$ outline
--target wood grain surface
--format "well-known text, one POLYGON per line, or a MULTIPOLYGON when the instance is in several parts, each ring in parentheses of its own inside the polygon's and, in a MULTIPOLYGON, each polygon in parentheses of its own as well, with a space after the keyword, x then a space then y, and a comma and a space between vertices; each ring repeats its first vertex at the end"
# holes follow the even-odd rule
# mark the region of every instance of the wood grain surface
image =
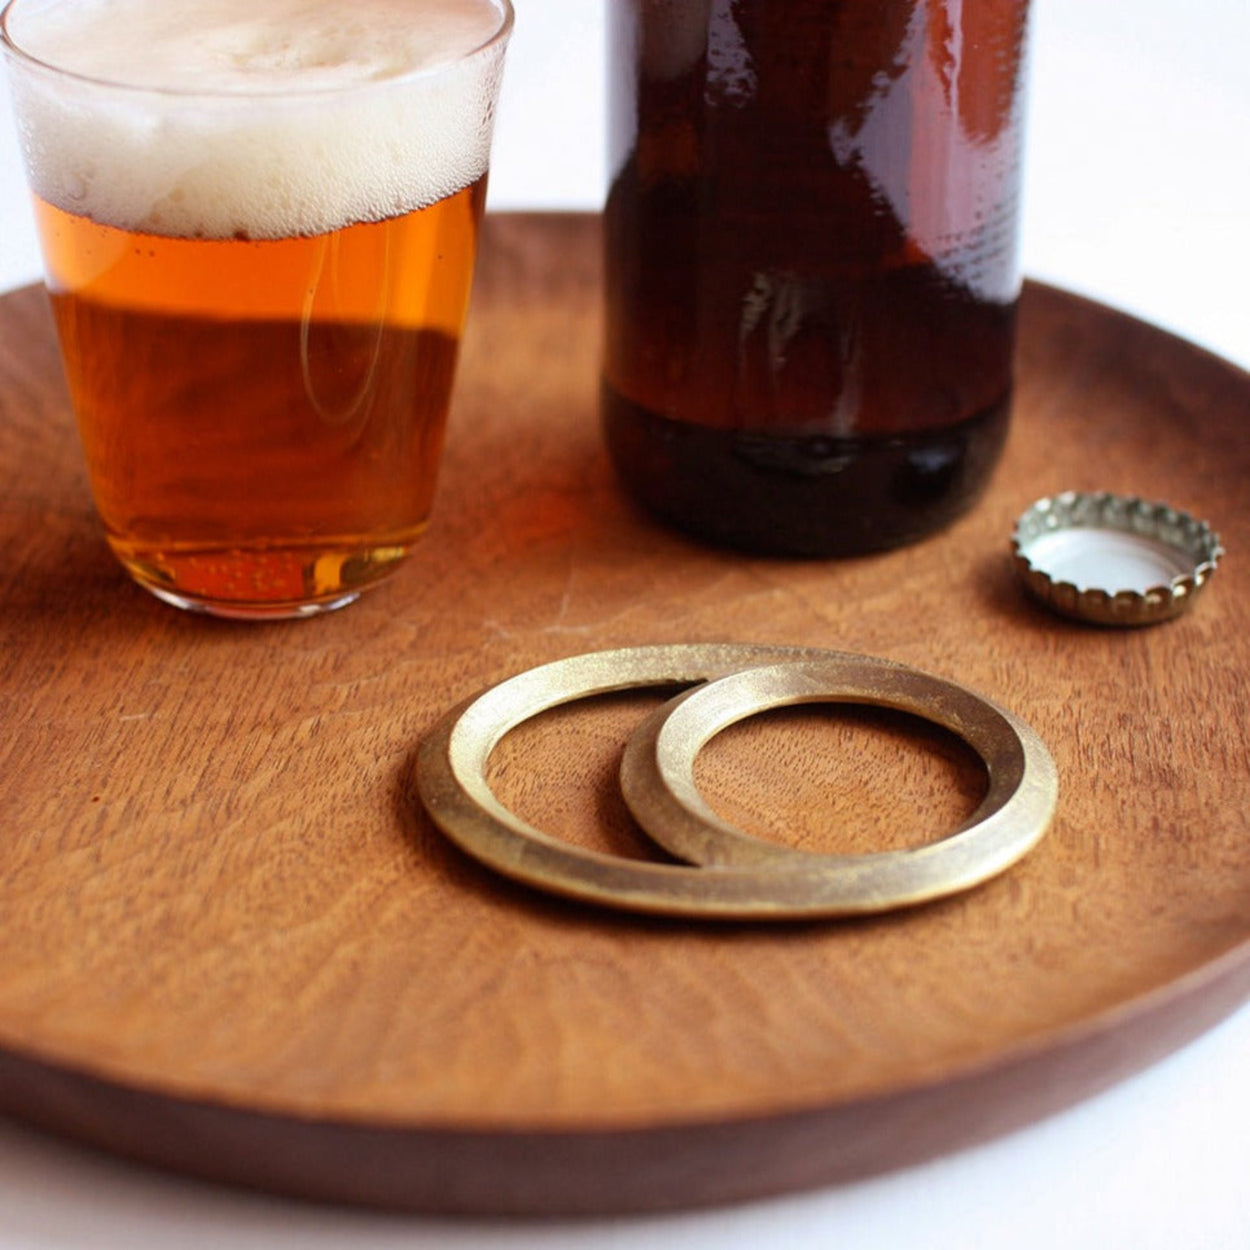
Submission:
MULTIPOLYGON (((748 559, 698 546, 642 517, 614 485, 597 426, 598 222, 589 216, 489 218, 434 521, 413 560, 394 580, 341 613, 305 622, 246 626, 181 615, 132 586, 110 557, 93 515, 42 293, 30 288, 0 299, 0 765, 5 797, 0 856, 0 1110, 149 1163, 293 1195, 421 1210, 495 1212, 640 1210, 712 1203, 871 1173, 1001 1133, 1087 1095, 1179 1046, 1250 995, 1249 595, 1243 572, 1250 545, 1250 377, 1130 318, 1041 286, 1025 291, 1016 420, 1005 461, 984 503, 948 531, 911 549, 849 562, 748 559), (891 657, 971 686, 1030 721, 1051 747, 1062 778, 1059 818, 1043 843, 1009 873, 957 899, 873 920, 771 926, 643 920, 548 898, 494 877, 443 841, 416 802, 411 768, 421 736, 449 705, 520 668, 587 650, 675 640, 821 645, 891 657), (1067 488, 1122 490, 1196 511, 1222 533, 1229 555, 1191 614, 1152 630, 1112 631, 1062 622, 1026 601, 1013 580, 1007 545, 1015 517, 1038 496, 1067 488)), ((814 707, 756 718, 717 738, 700 761, 700 780, 718 809, 762 835, 819 850, 913 845, 949 830, 978 801, 980 768, 959 743, 905 716, 814 707)), ((491 764, 496 793, 524 817, 563 837, 630 855, 652 854, 615 792, 614 771, 625 736, 658 695, 603 698, 545 715, 505 740, 491 764)))

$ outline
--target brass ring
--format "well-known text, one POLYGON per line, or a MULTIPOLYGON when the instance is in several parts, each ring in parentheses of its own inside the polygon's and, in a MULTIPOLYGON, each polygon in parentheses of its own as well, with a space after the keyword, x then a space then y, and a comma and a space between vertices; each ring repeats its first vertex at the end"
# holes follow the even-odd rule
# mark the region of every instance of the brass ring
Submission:
MULTIPOLYGON (((507 810, 489 789, 484 773, 490 754, 508 732, 538 713, 583 697, 632 688, 715 680, 743 669, 801 660, 860 662, 856 657, 812 649, 720 644, 625 648, 571 657, 511 677, 445 714, 422 742, 416 765, 418 791, 433 820, 452 841, 483 863, 514 880, 565 896, 627 910, 663 915, 733 919, 815 918, 871 912, 922 900, 920 896, 885 901, 850 882, 847 875, 813 874, 766 867, 707 867, 639 862, 580 848, 543 833, 507 810)), ((924 898, 960 889, 974 881, 953 880, 924 898)), ((874 671, 903 670, 900 665, 874 659, 874 671)), ((1005 862, 979 875, 981 880, 1005 862)))
POLYGON ((957 684, 903 666, 866 657, 831 656, 758 667, 731 674, 679 697, 647 718, 631 736, 621 763, 622 792, 634 816, 653 839, 679 857, 712 869, 744 868, 823 879, 867 911, 913 904, 973 886, 1006 869, 1035 845, 1051 822, 1057 803, 1057 771, 1043 741, 1020 719, 957 684), (979 806, 959 828, 942 840, 909 850, 845 855, 811 853, 754 838, 719 817, 699 794, 694 777, 694 759, 710 739, 735 722, 771 708, 815 702, 846 702, 881 706, 909 712, 952 731, 976 751, 987 769, 988 788, 979 806))

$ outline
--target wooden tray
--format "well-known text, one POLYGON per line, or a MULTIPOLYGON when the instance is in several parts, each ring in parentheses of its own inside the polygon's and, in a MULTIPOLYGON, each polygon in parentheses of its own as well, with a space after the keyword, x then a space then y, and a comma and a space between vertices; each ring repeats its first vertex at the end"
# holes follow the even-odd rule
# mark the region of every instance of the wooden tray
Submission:
MULTIPOLYGON (((656 1209, 718 1202, 873 1173, 1000 1133, 1098 1090, 1192 1038, 1250 995, 1249 597, 1240 569, 1250 542, 1250 378, 1162 332, 1049 288, 1025 294, 1017 427, 991 494, 973 515, 929 543, 882 557, 837 563, 753 560, 707 550, 640 517, 612 484, 597 427, 598 223, 593 217, 517 216, 489 220, 436 519, 417 557, 393 583, 331 618, 271 626, 220 624, 171 611, 131 585, 110 559, 92 515, 41 292, 25 289, 0 300, 0 462, 4 835, 0 840, 0 1110, 156 1165, 282 1193, 404 1209, 519 1213, 656 1209), (1030 720, 1053 748, 1063 785, 1058 822, 1041 846, 1006 876, 955 900, 875 920, 769 927, 642 920, 550 899, 498 879, 447 844, 417 806, 411 777, 417 742, 447 705, 533 663, 602 647, 687 639, 816 644, 889 656, 971 685, 1030 720), (1055 620, 1021 597, 1008 564, 1013 519, 1037 496, 1068 487, 1137 492, 1205 515, 1231 552, 1192 614, 1150 631, 1104 631, 1055 620)), ((903 717, 813 709, 751 720, 708 747, 704 784, 730 817, 812 847, 884 845, 938 835, 975 802, 978 770, 961 747, 903 717), (856 835, 826 833, 846 815, 856 835)), ((500 797, 536 823, 590 845, 646 854, 614 791, 614 764, 629 728, 654 699, 630 695, 551 713, 506 741, 493 768, 500 797)))

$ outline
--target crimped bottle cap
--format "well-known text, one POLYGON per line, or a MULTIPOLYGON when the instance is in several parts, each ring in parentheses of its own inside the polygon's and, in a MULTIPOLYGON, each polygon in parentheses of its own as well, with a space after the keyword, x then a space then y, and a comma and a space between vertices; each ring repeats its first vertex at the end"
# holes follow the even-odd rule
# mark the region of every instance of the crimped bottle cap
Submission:
POLYGON ((1066 492, 1037 501, 1019 517, 1012 542, 1015 567, 1027 591, 1049 608, 1071 618, 1110 626, 1141 626, 1171 619, 1186 611, 1214 572, 1223 551, 1218 537, 1206 523, 1166 505, 1107 493, 1066 492))

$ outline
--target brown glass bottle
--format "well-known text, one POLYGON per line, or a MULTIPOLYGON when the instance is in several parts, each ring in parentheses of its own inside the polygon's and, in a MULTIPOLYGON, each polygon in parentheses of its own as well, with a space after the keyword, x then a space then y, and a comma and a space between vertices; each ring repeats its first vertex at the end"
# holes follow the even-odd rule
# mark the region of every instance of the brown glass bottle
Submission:
POLYGON ((852 554, 916 540, 961 514, 981 493, 1001 452, 1009 421, 1018 275, 1016 251, 1022 57, 1028 0, 702 0, 676 5, 650 0, 612 0, 612 179, 605 217, 606 305, 603 410, 609 452, 626 487, 647 507, 682 530, 745 550, 800 555, 852 554))

